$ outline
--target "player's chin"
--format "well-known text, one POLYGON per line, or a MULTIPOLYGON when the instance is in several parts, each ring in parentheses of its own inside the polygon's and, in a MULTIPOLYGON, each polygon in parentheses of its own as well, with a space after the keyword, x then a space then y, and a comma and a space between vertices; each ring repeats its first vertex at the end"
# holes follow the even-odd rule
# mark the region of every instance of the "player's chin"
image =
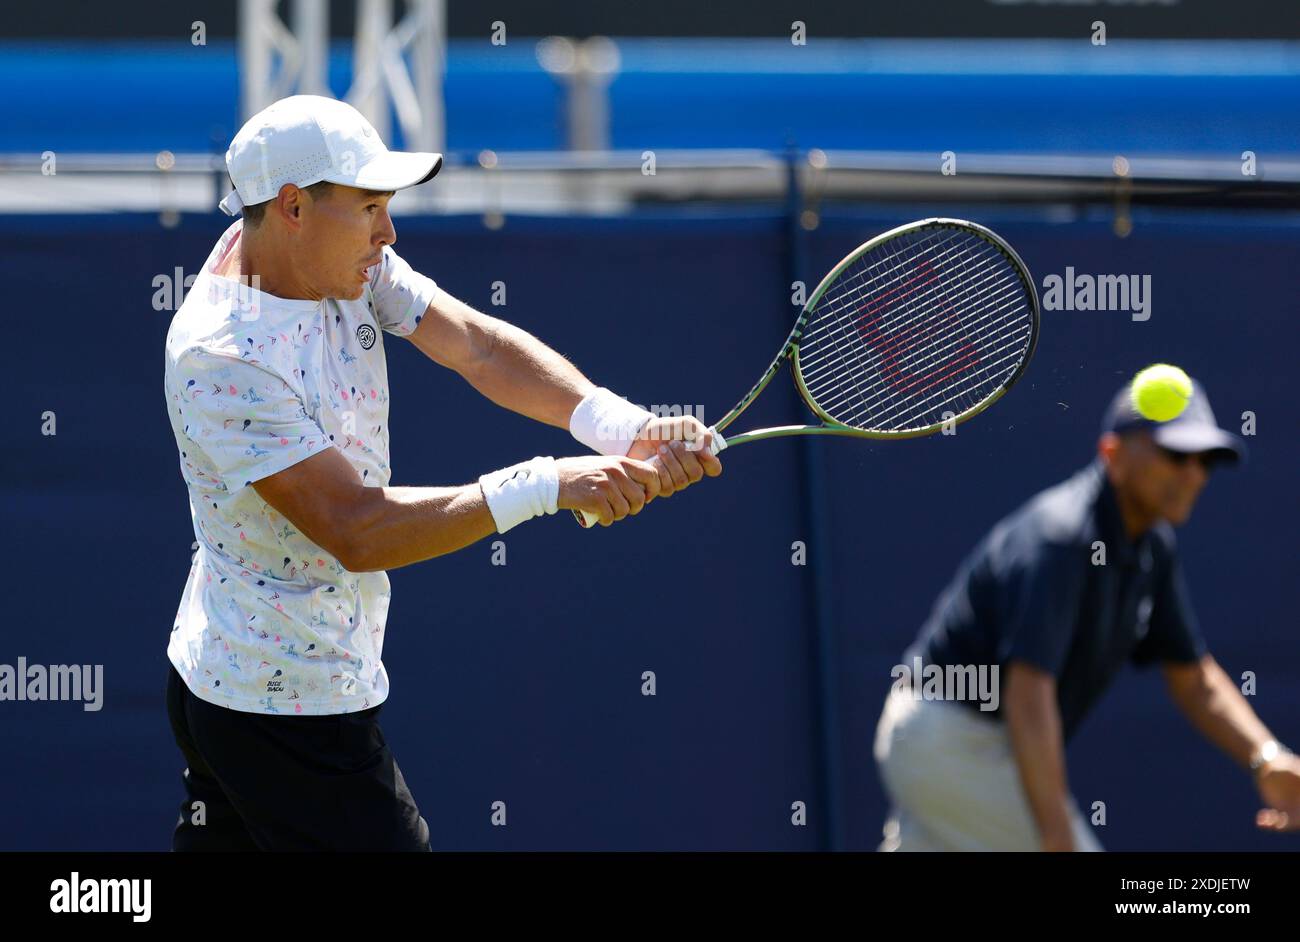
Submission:
POLYGON ((1164 515, 1168 522, 1176 527, 1184 524, 1190 519, 1195 503, 1195 499, 1186 501, 1169 502, 1164 515))

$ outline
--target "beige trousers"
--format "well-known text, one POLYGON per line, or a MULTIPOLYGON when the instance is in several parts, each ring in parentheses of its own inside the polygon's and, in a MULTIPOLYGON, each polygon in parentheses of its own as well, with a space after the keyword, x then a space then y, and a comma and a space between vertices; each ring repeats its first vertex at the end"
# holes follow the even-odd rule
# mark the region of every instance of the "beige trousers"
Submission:
MULTIPOLYGON (((878 724, 873 752, 892 806, 880 851, 1035 851, 1039 849, 1037 830, 1021 784, 1006 724, 977 716, 967 706, 942 700, 914 700, 912 693, 891 689, 878 724)), ((1071 796, 1069 809, 1076 850, 1099 851, 1103 849, 1071 796)))

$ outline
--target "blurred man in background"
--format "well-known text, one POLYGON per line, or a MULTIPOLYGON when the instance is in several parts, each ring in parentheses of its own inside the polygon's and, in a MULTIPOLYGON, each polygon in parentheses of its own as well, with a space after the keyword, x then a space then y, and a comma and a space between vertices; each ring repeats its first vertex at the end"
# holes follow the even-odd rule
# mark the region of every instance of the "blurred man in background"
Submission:
POLYGON ((1257 814, 1257 825, 1270 830, 1300 829, 1300 761, 1276 741, 1231 680, 1208 653, 1195 619, 1176 552, 1173 526, 1187 521, 1213 467, 1240 462, 1245 450, 1239 439, 1218 427, 1204 390, 1193 382, 1194 393, 1182 415, 1161 424, 1143 418, 1133 407, 1129 385, 1120 390, 1106 415, 1095 461, 1064 482, 1039 494, 995 527, 964 562, 903 661, 916 664, 944 691, 942 677, 982 668, 1001 680, 994 698, 927 696, 915 680, 913 690, 897 683, 888 697, 876 731, 875 756, 892 805, 880 850, 1101 850, 1099 843, 1068 792, 1064 745, 1125 663, 1160 664, 1171 699, 1202 734, 1252 774, 1265 807, 1257 814))

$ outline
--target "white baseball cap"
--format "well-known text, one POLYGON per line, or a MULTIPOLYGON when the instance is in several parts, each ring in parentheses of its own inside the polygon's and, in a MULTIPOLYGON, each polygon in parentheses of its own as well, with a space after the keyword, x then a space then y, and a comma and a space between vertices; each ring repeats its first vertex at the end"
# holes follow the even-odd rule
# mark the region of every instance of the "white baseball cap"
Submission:
POLYGON ((296 95, 277 101, 249 119, 237 133, 226 153, 226 165, 235 189, 218 204, 227 215, 236 215, 242 208, 275 198, 287 182, 303 187, 324 181, 375 191, 394 191, 425 182, 437 173, 443 162, 442 154, 389 151, 371 124, 354 107, 336 99, 310 95, 296 95))

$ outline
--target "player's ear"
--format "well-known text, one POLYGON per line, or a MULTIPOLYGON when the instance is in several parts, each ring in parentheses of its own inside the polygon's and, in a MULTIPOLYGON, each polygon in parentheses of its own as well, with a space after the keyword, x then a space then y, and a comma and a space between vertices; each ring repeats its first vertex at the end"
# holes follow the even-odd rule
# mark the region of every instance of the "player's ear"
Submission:
POLYGON ((1116 458, 1122 447, 1120 437, 1113 432, 1105 432, 1099 438, 1097 444, 1097 454, 1108 468, 1115 462, 1116 458))
POLYGON ((304 204, 303 190, 293 184, 285 184, 278 193, 276 200, 276 207, 283 222, 292 230, 301 229, 304 204))

